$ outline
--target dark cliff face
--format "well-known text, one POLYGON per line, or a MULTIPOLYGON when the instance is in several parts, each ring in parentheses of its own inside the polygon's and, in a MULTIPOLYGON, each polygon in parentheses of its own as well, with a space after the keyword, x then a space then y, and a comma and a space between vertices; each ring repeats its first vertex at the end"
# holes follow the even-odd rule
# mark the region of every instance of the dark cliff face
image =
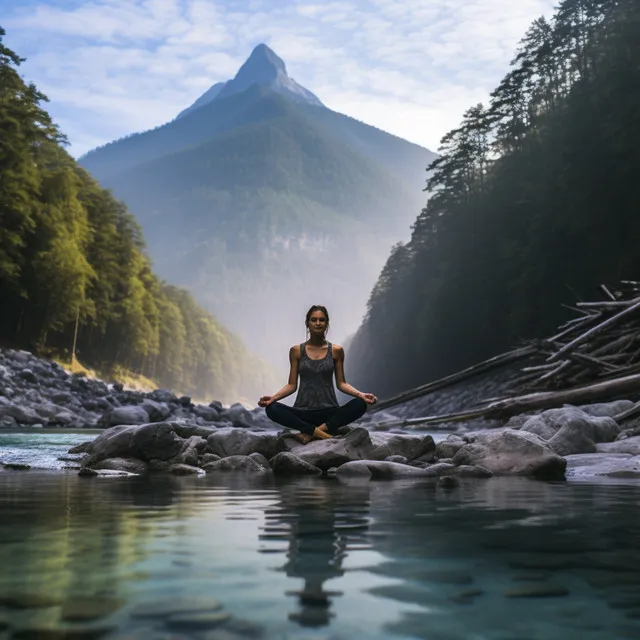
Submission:
POLYGON ((392 244, 409 233, 409 226, 424 203, 424 170, 434 156, 427 150, 323 107, 315 96, 289 78, 283 61, 265 45, 258 45, 234 78, 217 89, 211 88, 208 101, 193 105, 176 119, 159 128, 116 141, 87 154, 80 162, 128 205, 142 226, 156 270, 170 282, 186 286, 210 309, 264 357, 279 364, 290 343, 304 337, 302 318, 307 307, 321 300, 333 309, 337 317, 335 341, 358 326, 370 290, 392 244), (254 322, 267 312, 269 321, 254 322))

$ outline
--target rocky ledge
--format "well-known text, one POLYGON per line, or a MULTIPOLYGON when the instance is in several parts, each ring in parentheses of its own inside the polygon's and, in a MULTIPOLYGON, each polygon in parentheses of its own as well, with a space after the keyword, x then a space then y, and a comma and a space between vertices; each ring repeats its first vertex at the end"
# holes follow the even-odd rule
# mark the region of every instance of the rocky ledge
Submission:
POLYGON ((625 434, 612 417, 630 405, 623 402, 549 410, 495 430, 449 436, 436 444, 432 436, 373 432, 361 426, 345 427, 337 437, 301 445, 291 434, 252 429, 187 425, 170 421, 137 425, 121 425, 107 429, 94 440, 72 449, 69 453, 82 454, 80 474, 89 476, 131 473, 168 472, 176 474, 200 474, 218 472, 239 472, 257 474, 330 476, 341 479, 447 478, 442 482, 455 483, 458 477, 487 478, 496 475, 526 475, 546 479, 564 479, 568 470, 575 476, 575 469, 588 469, 600 446, 609 448, 600 455, 624 457, 626 469, 631 458, 640 453, 640 436, 616 440, 625 434), (592 455, 588 464, 579 456, 592 455))

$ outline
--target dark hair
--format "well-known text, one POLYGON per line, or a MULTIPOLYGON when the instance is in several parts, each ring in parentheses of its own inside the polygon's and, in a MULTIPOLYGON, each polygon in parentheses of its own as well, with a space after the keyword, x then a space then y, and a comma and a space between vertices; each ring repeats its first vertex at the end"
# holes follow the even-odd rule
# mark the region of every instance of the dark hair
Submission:
POLYGON ((327 320, 327 329, 328 331, 330 320, 328 311, 325 306, 321 305, 312 305, 307 312, 305 318, 305 327, 308 329, 309 322, 311 315, 314 311, 318 311, 322 312, 325 316, 327 320))

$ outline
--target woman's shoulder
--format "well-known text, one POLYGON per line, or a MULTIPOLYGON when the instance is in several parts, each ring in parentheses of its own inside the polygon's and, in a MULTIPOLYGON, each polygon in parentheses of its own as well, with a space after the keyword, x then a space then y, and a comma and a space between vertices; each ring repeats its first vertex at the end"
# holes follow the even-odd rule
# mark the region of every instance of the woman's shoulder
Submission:
POLYGON ((342 346, 338 344, 334 343, 331 343, 332 349, 333 354, 337 356, 342 355, 344 355, 344 350, 342 346))
POLYGON ((295 355, 299 356, 301 352, 301 344, 298 343, 291 346, 289 351, 290 355, 295 355))

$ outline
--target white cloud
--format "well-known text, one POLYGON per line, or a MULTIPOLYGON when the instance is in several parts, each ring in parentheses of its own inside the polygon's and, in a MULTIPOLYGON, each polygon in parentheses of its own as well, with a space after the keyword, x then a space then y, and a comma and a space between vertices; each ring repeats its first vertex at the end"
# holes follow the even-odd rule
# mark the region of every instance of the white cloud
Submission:
POLYGON ((49 108, 71 140, 71 152, 78 154, 118 136, 159 125, 177 114, 214 83, 231 77, 255 45, 264 40, 284 58, 291 75, 332 108, 433 149, 469 106, 484 100, 506 72, 518 42, 534 18, 552 13, 553 0, 356 0, 323 3, 301 0, 72 0, 24 0, 3 18, 8 44, 28 59, 23 72, 51 97, 49 108))

